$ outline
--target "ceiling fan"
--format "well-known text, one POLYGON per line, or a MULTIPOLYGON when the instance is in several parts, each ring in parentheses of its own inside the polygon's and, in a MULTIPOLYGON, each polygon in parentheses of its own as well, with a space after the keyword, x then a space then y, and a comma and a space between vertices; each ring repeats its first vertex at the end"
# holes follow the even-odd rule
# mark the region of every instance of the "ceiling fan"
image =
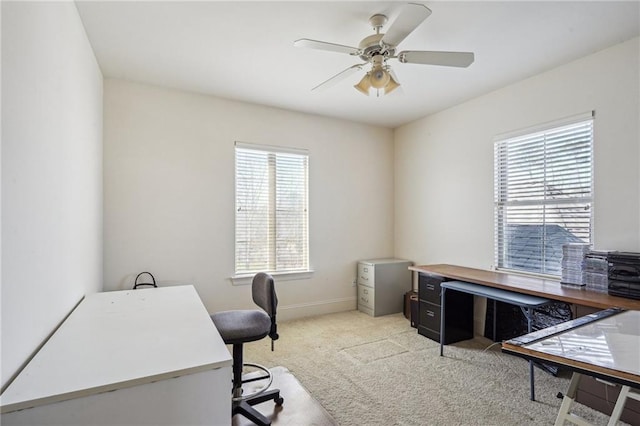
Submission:
POLYGON ((398 16, 385 33, 381 33, 381 29, 388 21, 387 16, 380 14, 374 15, 368 20, 376 33, 366 37, 355 47, 303 38, 295 41, 294 46, 348 54, 359 58, 364 62, 351 66, 311 89, 314 90, 329 87, 370 65, 370 69, 355 87, 359 91, 368 96, 371 89, 375 89, 379 97, 380 92, 386 95, 400 86, 399 81, 387 61, 391 59, 396 59, 401 63, 462 67, 467 67, 474 62, 474 52, 422 51, 401 51, 396 54, 397 46, 423 22, 433 12, 423 4, 409 3, 404 5, 398 16))

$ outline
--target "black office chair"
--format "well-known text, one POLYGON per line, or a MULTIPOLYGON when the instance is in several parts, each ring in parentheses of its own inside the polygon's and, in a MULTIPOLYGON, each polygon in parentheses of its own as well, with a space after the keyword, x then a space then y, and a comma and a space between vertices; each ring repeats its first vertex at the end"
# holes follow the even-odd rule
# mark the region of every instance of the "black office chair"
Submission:
POLYGON ((271 385, 273 378, 271 372, 259 364, 243 363, 243 344, 249 342, 260 340, 268 335, 272 339, 271 347, 273 351, 273 342, 278 339, 276 320, 277 299, 274 281, 271 275, 264 273, 259 273, 254 276, 252 283, 252 293, 253 301, 264 310, 238 310, 218 312, 210 316, 225 343, 233 345, 233 369, 232 416, 240 414, 258 425, 270 425, 271 421, 251 406, 273 399, 277 406, 281 406, 284 400, 280 395, 280 389, 267 390, 271 385), (248 395, 243 395, 242 384, 259 380, 269 380, 264 387, 248 395), (243 379, 243 366, 250 366, 262 371, 267 375, 243 379))

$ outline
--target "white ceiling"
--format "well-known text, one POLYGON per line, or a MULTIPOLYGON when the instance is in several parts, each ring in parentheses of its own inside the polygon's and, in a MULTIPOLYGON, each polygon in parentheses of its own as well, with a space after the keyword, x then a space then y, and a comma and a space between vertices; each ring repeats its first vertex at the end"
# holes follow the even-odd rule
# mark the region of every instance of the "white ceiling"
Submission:
POLYGON ((367 20, 375 13, 387 14, 391 24, 404 2, 227 1, 166 2, 162 1, 77 1, 79 11, 104 76, 132 80, 292 110, 318 114, 389 127, 395 127, 637 36, 640 32, 640 1, 612 2, 522 1, 488 2, 430 1, 425 3, 434 13, 400 44, 399 50, 473 51, 476 60, 468 69, 398 63, 395 59, 391 64, 403 88, 380 98, 364 96, 352 87, 362 77, 363 71, 324 91, 311 92, 311 88, 348 67, 362 61, 348 55, 293 47, 294 39, 307 38, 354 46, 373 32, 367 20))

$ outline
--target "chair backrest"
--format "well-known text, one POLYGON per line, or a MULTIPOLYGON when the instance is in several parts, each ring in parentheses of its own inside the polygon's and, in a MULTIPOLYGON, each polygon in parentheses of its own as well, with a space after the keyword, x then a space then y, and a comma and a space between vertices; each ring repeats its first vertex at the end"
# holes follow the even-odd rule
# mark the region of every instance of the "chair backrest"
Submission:
POLYGON ((271 339, 271 350, 274 351, 274 343, 272 343, 280 337, 277 332, 276 313, 278 301, 275 290, 275 285, 273 277, 266 273, 261 272, 255 275, 252 281, 252 293, 253 301, 267 313, 271 320, 271 326, 268 334, 271 339))
POLYGON ((275 290, 275 284, 272 276, 262 272, 255 275, 252 282, 252 293, 253 301, 265 311, 271 318, 275 317, 278 302, 275 290))

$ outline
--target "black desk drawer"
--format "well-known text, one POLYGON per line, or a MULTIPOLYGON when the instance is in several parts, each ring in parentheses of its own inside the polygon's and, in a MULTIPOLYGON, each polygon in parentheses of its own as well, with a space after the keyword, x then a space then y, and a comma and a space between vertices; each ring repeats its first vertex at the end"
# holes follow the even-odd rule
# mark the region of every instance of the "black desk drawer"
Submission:
POLYGON ((439 332, 440 328, 440 321, 441 315, 440 306, 428 302, 420 301, 419 310, 419 315, 420 319, 419 324, 432 330, 439 332))
POLYGON ((437 276, 420 273, 419 276, 419 299, 430 302, 435 304, 440 305, 440 293, 441 289, 440 285, 445 279, 441 277, 437 276))
MULTIPOLYGON (((418 334, 419 334, 426 337, 439 343, 440 341, 440 333, 430 329, 419 324, 418 329, 418 334)), ((448 336, 447 335, 447 340, 449 340, 448 336)))
MULTIPOLYGON (((444 344, 449 344, 473 338, 473 295, 455 291, 447 291, 446 303, 445 340, 444 344)), ((424 300, 419 300, 419 314, 418 333, 438 342, 440 341, 441 313, 440 299, 438 299, 438 305, 424 300)))

